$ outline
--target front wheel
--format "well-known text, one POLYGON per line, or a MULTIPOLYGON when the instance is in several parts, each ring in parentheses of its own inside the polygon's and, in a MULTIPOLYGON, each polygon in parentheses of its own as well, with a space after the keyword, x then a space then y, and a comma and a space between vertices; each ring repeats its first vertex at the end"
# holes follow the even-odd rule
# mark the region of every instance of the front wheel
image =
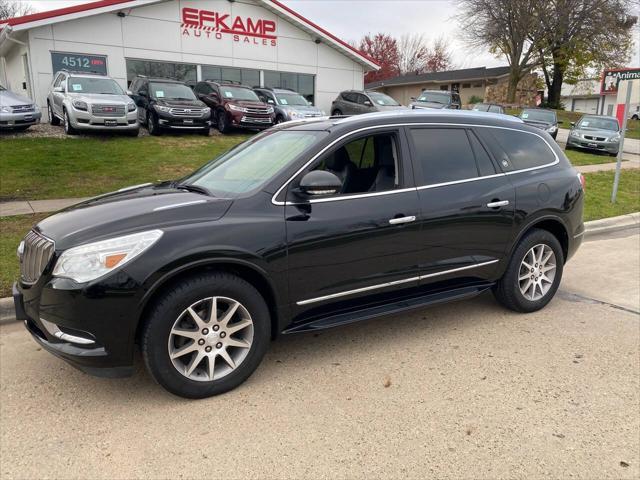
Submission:
POLYGON ((334 111, 333 109, 332 116, 342 116, 343 114, 339 109, 335 109, 334 111))
POLYGON ((56 126, 60 124, 60 119, 54 115, 50 102, 47 102, 48 115, 49 119, 49 123, 54 126, 56 126))
POLYGON ((155 116, 152 112, 148 112, 147 115, 147 128, 150 135, 157 136, 161 134, 161 130, 159 126, 158 122, 155 116))
POLYGON ((64 119, 64 129, 66 134, 69 135, 73 135, 78 134, 76 130, 73 126, 70 119, 69 113, 65 110, 63 111, 64 119))
POLYGON ((218 129, 220 133, 227 133, 230 131, 229 122, 228 122, 226 113, 223 111, 218 111, 216 121, 217 119, 217 129, 218 129))
POLYGON ((258 366, 267 349, 270 339, 270 315, 264 299, 252 285, 237 276, 224 273, 210 273, 190 277, 166 291, 152 310, 144 330, 142 340, 143 357, 150 373, 159 384, 172 393, 187 398, 202 398, 223 393, 236 387, 245 381, 258 366))
POLYGON ((546 306, 556 293, 562 277, 564 261, 563 251, 559 241, 553 234, 545 230, 533 229, 521 239, 512 256, 506 271, 494 289, 494 295, 501 304, 510 309, 518 312, 527 313, 539 310, 546 306))

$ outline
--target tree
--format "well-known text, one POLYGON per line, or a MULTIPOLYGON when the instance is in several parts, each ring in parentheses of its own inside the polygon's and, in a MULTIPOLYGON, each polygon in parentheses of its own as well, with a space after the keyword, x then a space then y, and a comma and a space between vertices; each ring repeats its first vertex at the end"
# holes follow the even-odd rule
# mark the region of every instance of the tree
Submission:
POLYGON ((506 58, 510 68, 508 83, 507 102, 511 103, 515 102, 517 87, 522 78, 536 66, 539 60, 538 51, 533 40, 536 36, 540 21, 538 16, 546 0, 458 0, 458 6, 461 12, 458 16, 461 25, 461 35, 471 47, 482 48, 488 48, 492 53, 502 55, 506 58))
POLYGON ((446 39, 443 36, 434 41, 433 47, 430 50, 426 64, 426 70, 429 72, 436 72, 448 70, 452 68, 452 55, 447 45, 446 39))
POLYGON ((0 20, 27 15, 34 13, 34 10, 31 5, 25 2, 14 0, 0 0, 0 20))
POLYGON ((373 71, 367 72, 364 79, 365 83, 388 79, 398 75, 398 55, 399 55, 397 42, 392 36, 383 33, 379 33, 373 36, 369 34, 363 37, 359 45, 359 50, 379 64, 381 68, 377 71, 373 71))
POLYGON ((400 37, 399 46, 399 58, 398 69, 401 74, 419 74, 429 72, 443 71, 451 68, 451 53, 448 48, 444 37, 439 38, 433 44, 431 48, 422 34, 405 34, 400 37))
POLYGON ((637 17, 630 15, 633 5, 627 0, 552 0, 542 5, 540 16, 541 28, 537 29, 533 38, 548 92, 547 103, 554 108, 560 108, 561 89, 565 80, 576 80, 584 76, 589 69, 601 71, 605 68, 623 66, 628 60, 632 45, 631 31, 637 21, 637 17))

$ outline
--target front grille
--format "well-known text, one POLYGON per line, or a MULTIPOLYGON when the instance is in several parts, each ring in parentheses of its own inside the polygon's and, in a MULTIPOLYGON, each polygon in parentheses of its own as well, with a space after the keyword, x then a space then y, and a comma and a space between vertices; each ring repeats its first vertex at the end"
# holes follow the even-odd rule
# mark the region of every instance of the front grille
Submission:
POLYGON ((54 242, 39 234, 31 230, 24 239, 24 250, 20 260, 21 277, 25 283, 33 283, 37 282, 53 255, 55 248, 54 242))
POLYGON ((269 114, 269 112, 268 108, 258 107, 244 107, 246 108, 246 112, 244 113, 253 114, 265 115, 269 114))
POLYGON ((584 135, 584 138, 588 140, 601 141, 606 141, 606 138, 604 137, 596 137, 588 135, 584 135))
POLYGON ((104 117, 119 117, 124 116, 126 107, 123 105, 107 105, 93 104, 91 110, 92 110, 92 114, 104 117))
POLYGON ((194 117, 194 118, 202 116, 203 112, 203 109, 195 108, 189 108, 191 109, 183 108, 171 108, 170 113, 175 116, 188 117, 194 117))
POLYGON ((12 107, 12 112, 15 113, 20 113, 31 112, 35 111, 35 109, 34 105, 18 105, 12 107))
POLYGON ((266 124, 270 124, 273 122, 272 121, 270 117, 265 118, 257 117, 249 117, 245 115, 241 118, 241 122, 254 123, 266 124))

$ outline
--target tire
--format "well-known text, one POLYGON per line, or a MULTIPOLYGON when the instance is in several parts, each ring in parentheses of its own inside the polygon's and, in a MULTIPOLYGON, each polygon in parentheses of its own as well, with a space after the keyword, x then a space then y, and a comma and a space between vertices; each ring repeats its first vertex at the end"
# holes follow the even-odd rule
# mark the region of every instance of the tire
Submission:
POLYGON ((151 112, 147 111, 147 120, 146 125, 150 135, 157 136, 161 135, 161 133, 162 133, 155 115, 151 112))
POLYGON ((563 250, 557 238, 551 233, 545 230, 537 229, 531 229, 519 242, 513 253, 506 271, 494 288, 494 295, 500 304, 512 310, 523 313, 535 312, 546 306, 556 293, 562 277, 564 258, 563 250), (539 246, 544 246, 543 260, 550 250, 554 255, 548 259, 545 266, 530 257, 530 251, 535 248, 539 250, 539 246), (530 280, 529 274, 537 276, 536 280, 540 279, 541 287, 535 286, 525 290, 526 296, 522 293, 522 288, 528 285, 530 280), (553 276, 548 283, 544 280, 539 269, 549 267, 552 262, 556 268, 545 271, 545 275, 553 276), (527 271, 527 279, 520 280, 527 269, 523 266, 523 261, 527 261, 528 264, 533 263, 534 272, 527 271), (541 297, 537 297, 541 293, 541 297))
POLYGON ((343 114, 341 110, 337 109, 335 109, 334 111, 333 109, 332 116, 342 116, 343 114))
POLYGON ((133 137, 138 137, 139 135, 139 128, 134 130, 128 131, 127 130, 126 136, 133 137))
POLYGON ((211 128, 207 127, 203 129, 199 132, 199 133, 204 136, 209 136, 210 134, 210 129, 211 128))
POLYGON ((75 135, 78 133, 76 129, 72 126, 68 112, 64 108, 63 112, 64 120, 64 129, 66 134, 69 135, 75 135))
POLYGON ((159 384, 173 394, 187 398, 203 398, 223 393, 237 387, 249 377, 261 362, 270 341, 270 314, 264 299, 252 285, 239 277, 224 273, 207 273, 189 277, 166 290, 151 310, 144 328, 142 338, 142 353, 148 371, 159 384), (223 337, 226 328, 224 321, 232 302, 239 303, 227 324, 236 328, 249 320, 253 323, 223 337), (217 320, 209 320, 213 296, 217 299, 217 320), (249 347, 221 346, 223 341, 244 341, 249 347), (224 351, 237 364, 234 369, 219 352, 224 351), (198 327, 188 308, 193 309, 202 323, 198 327), (209 376, 209 360, 214 357, 214 376, 209 376), (192 347, 198 350, 179 355, 186 345, 188 351, 192 347), (181 336, 189 329, 189 339, 181 336), (193 362, 193 373, 187 371, 193 362), (206 337, 200 334, 208 329, 206 337), (169 357, 172 350, 174 358, 169 357), (200 347, 198 341, 204 341, 200 347), (220 328, 214 331, 215 325, 220 328), (182 332, 176 335, 174 331, 182 332))
POLYGON ((50 102, 47 102, 48 113, 49 119, 49 123, 54 126, 56 126, 60 125, 60 120, 53 112, 53 110, 50 104, 50 102))
POLYGON ((636 114, 635 113, 632 117, 632 120, 637 120, 635 121, 639 120, 640 117, 636 114))
POLYGON ((612 157, 617 157, 618 153, 618 152, 613 153, 609 152, 608 151, 608 155, 612 157))
POLYGON ((26 125, 28 126, 24 126, 14 127, 13 130, 15 132, 23 132, 29 129, 31 125, 26 125))
POLYGON ((285 121, 283 116, 281 115, 277 115, 275 119, 274 125, 275 124, 280 124, 284 122, 285 121))
POLYGON ((227 133, 230 131, 230 127, 226 117, 226 113, 223 111, 218 111, 217 115, 216 116, 216 124, 217 128, 220 132, 221 133, 227 133))

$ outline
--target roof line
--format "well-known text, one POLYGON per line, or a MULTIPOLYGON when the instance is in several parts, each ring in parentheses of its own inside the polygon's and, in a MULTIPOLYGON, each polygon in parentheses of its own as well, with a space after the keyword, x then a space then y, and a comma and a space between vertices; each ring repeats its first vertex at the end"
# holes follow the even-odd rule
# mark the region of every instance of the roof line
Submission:
POLYGON ((133 0, 99 0, 94 2, 56 9, 32 14, 19 17, 10 18, 0 22, 2 24, 7 24, 13 26, 47 19, 86 11, 101 8, 113 6, 132 2, 133 0))

